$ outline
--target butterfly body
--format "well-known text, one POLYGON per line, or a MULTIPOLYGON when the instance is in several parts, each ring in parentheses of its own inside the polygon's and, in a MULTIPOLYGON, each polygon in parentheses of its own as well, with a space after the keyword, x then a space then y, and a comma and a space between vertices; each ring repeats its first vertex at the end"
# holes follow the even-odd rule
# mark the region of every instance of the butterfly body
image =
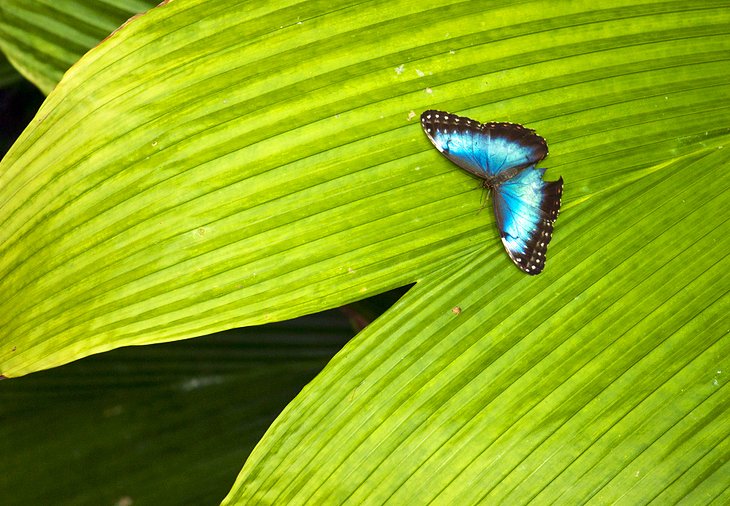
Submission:
POLYGON ((532 130, 517 124, 492 122, 484 123, 442 111, 429 110, 420 115, 424 131, 434 145, 443 155, 463 169, 482 180, 482 185, 490 190, 497 224, 503 244, 513 262, 523 271, 532 275, 540 273, 544 268, 546 251, 560 207, 563 185, 562 177, 557 181, 544 181, 542 177, 546 169, 537 169, 535 165, 547 156, 548 152, 546 141, 532 130))

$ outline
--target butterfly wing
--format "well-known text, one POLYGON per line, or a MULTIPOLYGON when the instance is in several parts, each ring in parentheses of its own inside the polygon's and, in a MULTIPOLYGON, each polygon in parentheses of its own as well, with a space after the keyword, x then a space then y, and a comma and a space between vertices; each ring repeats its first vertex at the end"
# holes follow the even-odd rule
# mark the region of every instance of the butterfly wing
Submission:
POLYGON ((428 110, 421 115, 422 126, 427 136, 438 150, 458 166, 480 178, 485 179, 490 186, 507 180, 514 176, 524 168, 535 164, 547 156, 548 152, 546 141, 532 130, 517 124, 505 123, 483 123, 442 111, 428 110))
POLYGON ((563 180, 546 182, 542 179, 545 169, 537 169, 530 167, 523 170, 513 178, 496 186, 493 192, 493 202, 497 225, 504 245, 511 259, 523 271, 532 275, 539 274, 544 268, 547 248, 552 236, 553 226, 559 212, 563 187, 563 180))

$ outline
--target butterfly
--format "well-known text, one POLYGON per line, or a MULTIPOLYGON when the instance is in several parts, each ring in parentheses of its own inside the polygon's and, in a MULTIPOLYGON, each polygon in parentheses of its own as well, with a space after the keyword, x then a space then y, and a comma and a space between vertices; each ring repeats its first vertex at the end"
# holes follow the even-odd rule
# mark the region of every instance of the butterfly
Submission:
POLYGON ((544 170, 535 166, 549 154, 546 141, 532 130, 518 124, 494 122, 482 123, 468 118, 437 110, 427 110, 421 114, 421 124, 428 138, 443 155, 463 169, 482 180, 482 186, 491 192, 497 226, 504 246, 511 259, 524 272, 531 275, 539 274, 544 269, 547 247, 552 237, 553 227, 559 212, 563 188, 563 179, 552 181, 543 181, 544 170))

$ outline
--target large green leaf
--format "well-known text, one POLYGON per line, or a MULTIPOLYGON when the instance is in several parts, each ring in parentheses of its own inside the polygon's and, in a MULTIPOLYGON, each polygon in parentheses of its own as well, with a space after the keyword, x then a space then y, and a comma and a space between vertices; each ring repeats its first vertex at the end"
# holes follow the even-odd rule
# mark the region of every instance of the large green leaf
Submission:
POLYGON ((723 500, 727 471, 727 301, 728 278, 721 265, 728 252, 728 122, 730 15, 723 2, 615 2, 607 9, 586 1, 555 6, 552 2, 325 2, 248 4, 229 1, 177 0, 136 19, 84 57, 49 96, 36 119, 0 165, 0 274, 0 373, 15 376, 120 346, 172 340, 311 313, 417 280, 413 292, 349 346, 289 408, 257 447, 228 499, 260 502, 432 500, 448 503, 487 500, 627 501, 723 500), (440 157, 419 130, 418 113, 435 106, 481 119, 512 120, 537 129, 550 143, 548 179, 564 176, 566 196, 545 272, 536 278, 523 276, 505 256, 473 180, 440 157))
POLYGON ((727 197, 718 197, 718 190, 728 190, 727 153, 715 151, 680 161, 613 193, 609 199, 597 198, 566 212, 548 275, 540 278, 515 277, 473 255, 417 285, 401 302, 347 346, 314 382, 291 404, 254 451, 227 502, 244 504, 339 503, 448 504, 512 504, 525 502, 575 504, 587 502, 638 504, 651 500, 670 505, 683 498, 691 503, 709 503, 726 493, 730 445, 726 373, 730 342, 726 335, 728 275, 719 260, 727 255, 726 231, 707 215, 729 217, 727 197), (487 279, 494 290, 482 289, 487 279), (643 213, 633 212, 642 203, 643 213))
POLYGON ((147 10, 159 2, 155 0, 3 0, 0 4, 0 48, 23 75, 46 94, 52 90, 61 78, 64 72, 86 52, 132 16, 147 10))

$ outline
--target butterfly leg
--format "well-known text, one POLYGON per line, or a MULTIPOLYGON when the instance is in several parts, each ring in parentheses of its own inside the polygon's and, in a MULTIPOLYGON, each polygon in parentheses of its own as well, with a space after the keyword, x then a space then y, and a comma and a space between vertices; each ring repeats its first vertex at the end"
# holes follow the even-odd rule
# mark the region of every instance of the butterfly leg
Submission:
POLYGON ((481 201, 480 207, 478 212, 479 212, 486 207, 491 193, 491 188, 486 181, 481 181, 479 186, 482 190, 481 201))

